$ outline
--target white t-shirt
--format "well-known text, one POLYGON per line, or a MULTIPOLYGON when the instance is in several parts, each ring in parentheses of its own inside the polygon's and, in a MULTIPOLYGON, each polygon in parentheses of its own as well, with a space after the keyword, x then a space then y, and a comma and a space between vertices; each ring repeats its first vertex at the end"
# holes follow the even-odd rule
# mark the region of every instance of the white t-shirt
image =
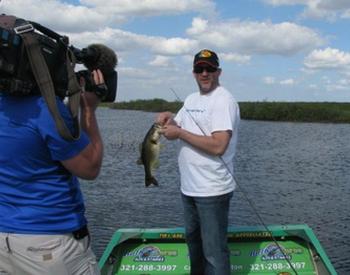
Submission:
POLYGON ((221 131, 232 130, 232 136, 225 152, 221 157, 210 155, 202 151, 197 149, 184 141, 180 140, 180 148, 178 157, 179 167, 181 178, 181 190, 183 194, 190 196, 216 196, 228 193, 234 190, 236 186, 234 178, 233 160, 235 155, 240 117, 239 107, 232 94, 220 86, 213 91, 203 96, 199 92, 189 95, 186 99, 183 106, 177 114, 175 120, 180 127, 194 134, 209 136, 216 131, 221 131))

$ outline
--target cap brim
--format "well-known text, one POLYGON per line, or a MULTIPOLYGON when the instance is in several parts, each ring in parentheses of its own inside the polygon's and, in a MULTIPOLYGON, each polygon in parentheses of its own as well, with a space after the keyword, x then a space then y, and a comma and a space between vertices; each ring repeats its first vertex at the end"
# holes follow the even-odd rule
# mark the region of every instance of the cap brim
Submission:
POLYGON ((195 66, 202 63, 206 64, 212 66, 210 67, 218 68, 218 66, 217 65, 207 61, 203 60, 201 60, 197 61, 195 64, 194 62, 194 66, 195 66))

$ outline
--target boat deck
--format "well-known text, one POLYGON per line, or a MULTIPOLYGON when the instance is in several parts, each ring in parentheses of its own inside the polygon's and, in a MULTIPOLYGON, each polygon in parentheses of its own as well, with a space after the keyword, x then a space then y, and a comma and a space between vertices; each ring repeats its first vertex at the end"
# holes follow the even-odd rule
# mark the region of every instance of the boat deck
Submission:
MULTIPOLYGON (((231 259, 231 268, 232 274, 248 275, 253 274, 263 275, 268 274, 290 275, 294 274, 307 275, 333 275, 337 274, 313 232, 307 225, 291 225, 289 226, 269 226, 269 232, 260 227, 230 228, 228 236, 231 259), (271 232, 284 252, 283 254, 271 238, 271 232)), ((184 275, 190 274, 190 270, 187 246, 185 242, 183 227, 173 229, 123 229, 116 232, 101 259, 100 264, 102 275, 109 274, 163 274, 171 274, 184 275)))

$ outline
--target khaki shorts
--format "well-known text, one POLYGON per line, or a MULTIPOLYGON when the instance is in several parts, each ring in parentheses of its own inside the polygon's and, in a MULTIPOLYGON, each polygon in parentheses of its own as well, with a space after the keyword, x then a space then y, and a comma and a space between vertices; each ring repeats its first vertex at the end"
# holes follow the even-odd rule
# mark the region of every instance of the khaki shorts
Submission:
POLYGON ((40 235, 18 234, 0 233, 0 275, 12 275, 14 274, 29 275, 100 275, 97 261, 90 245, 90 237, 87 236, 77 241, 72 234, 58 235, 40 235))

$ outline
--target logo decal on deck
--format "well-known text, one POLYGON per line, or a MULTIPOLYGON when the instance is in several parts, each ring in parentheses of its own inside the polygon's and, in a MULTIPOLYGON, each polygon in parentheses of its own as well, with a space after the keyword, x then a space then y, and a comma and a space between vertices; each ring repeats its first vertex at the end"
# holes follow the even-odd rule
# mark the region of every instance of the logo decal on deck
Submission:
POLYGON ((288 258, 289 260, 292 258, 291 256, 287 254, 286 250, 283 246, 278 247, 276 244, 270 244, 265 247, 265 248, 258 250, 251 251, 250 256, 254 257, 261 256, 261 260, 265 261, 278 260, 282 260, 288 258), (281 248, 283 250, 284 254, 283 255, 282 251, 279 249, 281 248), (284 253, 287 256, 285 257, 284 253))
POLYGON ((126 254, 125 256, 135 256, 134 261, 137 262, 164 262, 164 256, 161 255, 161 252, 159 248, 154 246, 145 246, 145 247, 132 251, 126 254))

